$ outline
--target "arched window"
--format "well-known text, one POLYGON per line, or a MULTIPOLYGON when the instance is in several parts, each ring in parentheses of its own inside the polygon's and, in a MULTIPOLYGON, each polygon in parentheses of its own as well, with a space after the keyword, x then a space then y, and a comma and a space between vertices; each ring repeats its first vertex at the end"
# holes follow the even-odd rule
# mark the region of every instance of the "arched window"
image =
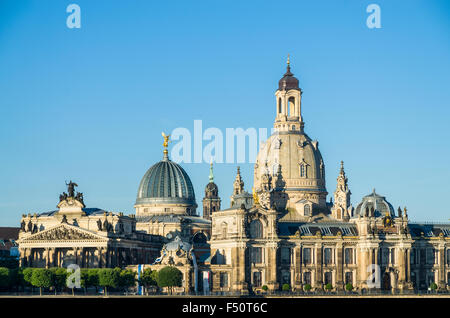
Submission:
POLYGON ((288 100, 289 110, 288 112, 289 116, 295 116, 295 99, 294 97, 290 97, 288 100))
POLYGON ((262 238, 263 236, 263 227, 261 221, 257 220, 253 220, 250 224, 250 237, 253 238, 262 238))
POLYGON ((226 239, 228 230, 228 227, 226 222, 223 222, 221 225, 221 229, 222 239, 226 239))
POLYGON ((304 206, 304 215, 306 216, 310 216, 311 214, 311 209, 310 204, 309 206, 308 204, 304 206))
POLYGON ((300 177, 306 177, 306 168, 307 168, 305 164, 303 163, 301 163, 300 166, 300 177))
POLYGON ((342 215, 342 213, 340 208, 338 208, 337 211, 337 219, 341 219, 342 215))
POLYGON ((282 103, 281 98, 279 98, 278 103, 278 114, 281 114, 282 112, 282 103))

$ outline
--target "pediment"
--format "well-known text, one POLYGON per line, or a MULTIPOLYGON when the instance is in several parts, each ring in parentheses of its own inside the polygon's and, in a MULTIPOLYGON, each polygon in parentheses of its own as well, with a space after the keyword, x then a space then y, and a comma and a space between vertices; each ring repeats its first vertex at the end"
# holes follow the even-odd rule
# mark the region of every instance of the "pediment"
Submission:
POLYGON ((82 229, 78 227, 67 224, 60 224, 56 226, 34 234, 19 241, 19 243, 33 242, 40 241, 104 241, 108 239, 104 237, 87 230, 82 229))

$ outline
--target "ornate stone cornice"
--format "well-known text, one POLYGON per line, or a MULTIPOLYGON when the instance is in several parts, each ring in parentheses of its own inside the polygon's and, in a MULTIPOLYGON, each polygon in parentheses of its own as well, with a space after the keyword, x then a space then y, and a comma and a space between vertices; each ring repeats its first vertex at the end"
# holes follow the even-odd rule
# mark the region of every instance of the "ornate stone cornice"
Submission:
POLYGON ((19 241, 19 243, 29 243, 47 241, 53 242, 54 241, 103 241, 108 239, 106 238, 82 229, 66 224, 59 224, 59 225, 37 233, 27 237, 19 241))

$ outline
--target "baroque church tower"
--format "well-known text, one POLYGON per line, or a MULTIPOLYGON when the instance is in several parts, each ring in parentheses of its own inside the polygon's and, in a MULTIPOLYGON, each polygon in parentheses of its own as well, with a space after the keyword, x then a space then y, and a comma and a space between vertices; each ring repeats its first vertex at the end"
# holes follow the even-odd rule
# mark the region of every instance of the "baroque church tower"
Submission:
POLYGON ((221 200, 218 194, 218 186, 214 182, 213 169, 213 165, 211 161, 210 167, 209 182, 205 188, 205 196, 203 199, 203 218, 211 221, 211 215, 212 213, 220 210, 221 200))
POLYGON ((341 166, 339 175, 337 179, 337 185, 336 190, 334 193, 334 204, 331 210, 332 214, 332 217, 338 220, 342 220, 347 221, 352 217, 352 207, 350 201, 351 192, 348 186, 348 179, 345 174, 343 161, 341 161, 341 166))
POLYGON ((287 209, 295 218, 299 217, 310 216, 327 211, 325 179, 325 166, 318 145, 318 141, 313 141, 304 131, 304 122, 301 112, 302 91, 299 85, 299 81, 291 71, 290 61, 288 56, 286 73, 279 81, 278 88, 275 93, 276 99, 276 114, 274 124, 274 132, 260 148, 254 168, 254 185, 257 193, 262 196, 267 187, 268 173, 271 177, 272 187, 283 192, 284 196, 278 198, 273 198, 273 205, 279 210, 287 209), (283 182, 282 188, 274 183, 282 178, 283 182))

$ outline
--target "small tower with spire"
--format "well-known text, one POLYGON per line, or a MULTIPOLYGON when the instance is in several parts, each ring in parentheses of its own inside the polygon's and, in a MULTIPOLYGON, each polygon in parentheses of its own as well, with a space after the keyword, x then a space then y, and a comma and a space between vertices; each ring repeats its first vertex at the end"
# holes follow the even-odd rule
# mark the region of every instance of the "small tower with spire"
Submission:
POLYGON ((243 193, 244 191, 244 183, 240 174, 240 167, 237 167, 237 174, 235 180, 233 184, 233 195, 238 195, 243 193))
POLYGON ((218 188, 214 181, 213 169, 213 165, 212 160, 210 164, 209 182, 205 188, 205 196, 203 199, 203 218, 211 221, 211 214, 216 211, 220 210, 221 203, 221 199, 218 195, 218 188))
POLYGON ((235 180, 233 184, 233 192, 230 198, 230 207, 233 208, 240 208, 245 205, 245 208, 250 208, 253 204, 253 198, 252 194, 244 190, 244 183, 240 173, 240 167, 237 167, 237 174, 235 178, 235 180))
POLYGON ((341 161, 340 173, 337 179, 337 185, 336 190, 334 193, 334 203, 332 209, 331 208, 332 215, 335 219, 347 221, 351 217, 352 211, 350 200, 351 192, 348 186, 348 179, 345 174, 343 161, 341 161))
POLYGON ((299 87, 299 80, 291 73, 290 58, 288 54, 286 72, 279 81, 279 86, 275 94, 276 96, 276 115, 274 127, 277 131, 293 130, 294 131, 303 131, 304 124, 301 113, 301 101, 302 91, 299 87))

